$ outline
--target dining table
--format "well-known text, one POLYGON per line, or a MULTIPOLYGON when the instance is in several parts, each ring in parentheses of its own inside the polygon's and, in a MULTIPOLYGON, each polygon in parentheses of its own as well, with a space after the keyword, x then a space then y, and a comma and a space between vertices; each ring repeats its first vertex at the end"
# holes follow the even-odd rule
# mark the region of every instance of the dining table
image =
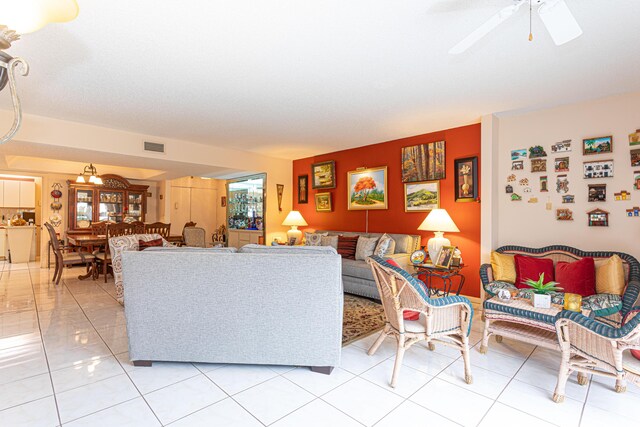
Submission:
MULTIPOLYGON (((69 245, 79 247, 90 247, 90 248, 103 246, 107 246, 107 236, 99 234, 71 234, 67 233, 66 237, 69 245)), ((169 243, 181 245, 183 242, 183 235, 171 235, 165 238, 169 243)), ((79 276, 80 281, 90 277, 97 277, 99 273, 97 269, 94 272, 92 268, 86 275, 79 276)))

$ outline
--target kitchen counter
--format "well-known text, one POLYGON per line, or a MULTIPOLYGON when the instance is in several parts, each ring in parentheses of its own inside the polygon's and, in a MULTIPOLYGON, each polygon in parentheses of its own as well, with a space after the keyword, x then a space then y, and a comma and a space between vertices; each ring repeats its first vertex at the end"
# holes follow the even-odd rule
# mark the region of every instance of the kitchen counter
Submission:
POLYGON ((11 256, 11 263, 24 263, 29 262, 31 255, 31 251, 35 235, 36 225, 28 225, 26 226, 8 226, 2 227, 6 230, 7 236, 8 246, 11 256))

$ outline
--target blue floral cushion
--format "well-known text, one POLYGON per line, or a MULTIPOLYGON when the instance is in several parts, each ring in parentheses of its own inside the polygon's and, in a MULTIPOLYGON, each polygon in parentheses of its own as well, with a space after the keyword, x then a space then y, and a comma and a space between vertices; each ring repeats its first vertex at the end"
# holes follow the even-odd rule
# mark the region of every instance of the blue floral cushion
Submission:
MULTIPOLYGON (((593 315, 597 317, 604 316, 610 316, 620 311, 622 307, 622 298, 620 295, 608 294, 597 294, 582 298, 582 310, 590 310, 593 315)), ((564 293, 554 292, 549 294, 551 295, 551 301, 553 304, 564 305, 564 293)), ((520 289, 517 294, 517 297, 522 298, 532 298, 533 291, 528 289, 520 289)))
POLYGON ((484 288, 486 292, 493 296, 497 295, 498 291, 502 289, 512 290, 516 291, 517 289, 514 284, 502 281, 493 281, 485 285, 484 288))

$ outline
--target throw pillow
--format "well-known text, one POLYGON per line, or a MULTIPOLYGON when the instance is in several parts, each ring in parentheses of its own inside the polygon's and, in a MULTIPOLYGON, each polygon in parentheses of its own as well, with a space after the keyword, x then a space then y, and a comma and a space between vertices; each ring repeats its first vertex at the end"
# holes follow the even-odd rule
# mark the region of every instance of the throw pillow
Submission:
POLYGON ((557 262, 555 270, 555 279, 563 289, 564 293, 574 293, 585 297, 596 294, 596 279, 594 258, 586 257, 574 262, 557 262))
POLYGON ((603 293, 621 295, 624 293, 625 285, 625 274, 622 260, 618 255, 614 255, 606 260, 599 260, 595 262, 595 267, 596 283, 595 287, 598 294, 603 293))
POLYGON ((338 236, 322 236, 321 239, 321 246, 330 246, 337 250, 338 248, 338 236))
POLYGON ((158 238, 160 239, 156 239, 147 241, 140 240, 138 241, 139 251, 141 251, 147 248, 154 247, 162 247, 163 245, 163 238, 158 238))
POLYGON ((524 289, 531 288, 525 284, 526 280, 531 279, 536 281, 539 280, 540 274, 544 272, 544 282, 546 283, 554 280, 554 265, 552 259, 538 258, 520 255, 515 255, 516 280, 515 284, 517 288, 524 289))
POLYGON ((374 250, 374 255, 381 257, 393 254, 395 249, 396 244, 394 239, 386 233, 380 237, 378 242, 374 250))
POLYGON ((502 254, 495 251, 491 253, 491 264, 494 281, 500 281, 514 284, 516 281, 516 270, 514 258, 514 255, 502 254))
POLYGON ((355 260, 355 255, 357 243, 359 236, 344 236, 340 235, 338 238, 338 245, 337 250, 338 254, 342 256, 342 258, 355 260))
POLYGON ((355 257, 356 260, 365 260, 369 257, 373 255, 377 244, 380 237, 362 237, 361 235, 357 241, 355 257))
POLYGON ((321 246, 321 240, 323 236, 327 236, 328 233, 312 233, 306 232, 304 233, 305 239, 305 245, 308 246, 321 246))

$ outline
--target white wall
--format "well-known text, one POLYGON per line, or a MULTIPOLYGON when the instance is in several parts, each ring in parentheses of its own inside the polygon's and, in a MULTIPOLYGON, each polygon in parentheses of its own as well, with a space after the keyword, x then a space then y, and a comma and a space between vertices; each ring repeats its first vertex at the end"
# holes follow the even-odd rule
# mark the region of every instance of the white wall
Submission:
MULTIPOLYGON (((496 194, 498 201, 497 217, 491 218, 497 226, 497 240, 493 247, 509 244, 537 247, 554 244, 564 244, 586 250, 615 250, 629 253, 640 259, 640 247, 637 243, 640 232, 640 217, 627 218, 625 209, 640 205, 640 191, 633 188, 633 171, 640 167, 631 168, 628 135, 640 127, 640 92, 520 114, 499 115, 499 123, 495 124, 498 136, 498 163, 493 169, 492 179, 497 180, 496 194), (528 148, 535 145, 542 145, 547 153, 547 173, 530 173, 530 159, 525 159, 525 169, 521 171, 511 171, 510 150, 528 148), (562 198, 556 191, 556 176, 553 159, 567 155, 570 159, 569 184, 569 194, 575 195, 575 204, 561 204, 562 198), (600 160, 614 159, 614 178, 583 179, 583 161, 600 160), (613 153, 583 156, 582 151, 582 140, 586 138, 613 135, 613 153), (508 174, 516 174, 518 181, 526 176, 530 181, 531 193, 526 194, 518 183, 512 183, 515 192, 524 197, 521 202, 512 202, 505 190, 508 174), (586 212, 597 207, 609 211, 609 227, 589 227, 586 212), (588 184, 607 183, 607 201, 603 203, 588 202, 588 184), (567 139, 572 139, 572 151, 568 153, 551 154, 551 144, 567 139), (574 221, 556 221, 555 214, 556 208, 570 208, 573 212, 574 221), (614 193, 624 189, 632 193, 631 201, 614 201, 614 193), (540 193, 539 180, 540 175, 548 175, 549 193, 540 193), (539 198, 537 205, 526 202, 531 196, 539 198), (545 205, 548 200, 552 202, 552 210, 546 210, 545 205)), ((487 157, 483 156, 483 171, 487 157)))

